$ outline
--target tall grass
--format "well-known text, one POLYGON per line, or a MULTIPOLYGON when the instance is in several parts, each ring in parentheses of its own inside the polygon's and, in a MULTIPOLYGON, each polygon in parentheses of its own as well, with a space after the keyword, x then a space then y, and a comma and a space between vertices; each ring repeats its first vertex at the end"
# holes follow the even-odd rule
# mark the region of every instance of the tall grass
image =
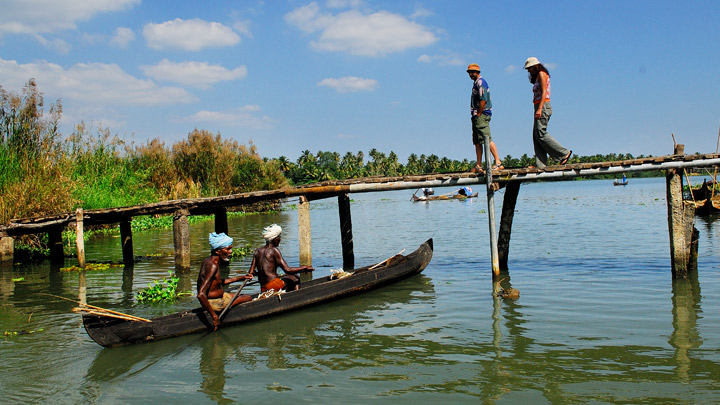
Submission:
POLYGON ((10 219, 72 211, 76 208, 93 209, 133 205, 172 199, 206 197, 257 190, 280 188, 287 185, 287 181, 275 163, 267 163, 257 154, 254 145, 246 146, 207 131, 195 129, 188 134, 188 138, 168 147, 160 139, 154 139, 143 145, 127 144, 104 128, 89 129, 83 122, 69 136, 63 137, 58 130, 63 108, 59 100, 50 106, 45 116, 43 97, 31 79, 20 94, 7 92, 0 85, 0 223, 7 223, 10 219))

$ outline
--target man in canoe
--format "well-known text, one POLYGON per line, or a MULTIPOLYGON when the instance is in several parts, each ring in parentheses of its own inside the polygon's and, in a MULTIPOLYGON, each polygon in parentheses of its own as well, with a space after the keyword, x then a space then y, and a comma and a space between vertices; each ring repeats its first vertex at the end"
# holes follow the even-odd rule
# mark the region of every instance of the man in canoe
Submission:
POLYGON ((225 308, 232 303, 233 306, 252 299, 250 295, 238 295, 233 302, 233 295, 224 291, 223 286, 243 279, 251 279, 254 277, 249 274, 232 278, 224 279, 220 277, 220 262, 229 263, 232 252, 232 247, 233 239, 223 233, 218 234, 213 232, 209 236, 209 241, 211 248, 211 255, 202 262, 197 282, 197 298, 204 309, 212 315, 214 329, 216 330, 220 324, 219 313, 225 308))
POLYGON ((282 228, 275 223, 263 229, 263 237, 266 241, 266 245, 255 250, 249 272, 253 276, 257 273, 261 287, 262 292, 273 290, 277 291, 282 290, 291 291, 300 289, 300 278, 298 274, 307 271, 314 271, 313 267, 309 266, 291 267, 287 264, 278 248, 281 241, 281 236, 282 228), (277 274, 277 267, 281 267, 286 274, 281 277, 277 274))

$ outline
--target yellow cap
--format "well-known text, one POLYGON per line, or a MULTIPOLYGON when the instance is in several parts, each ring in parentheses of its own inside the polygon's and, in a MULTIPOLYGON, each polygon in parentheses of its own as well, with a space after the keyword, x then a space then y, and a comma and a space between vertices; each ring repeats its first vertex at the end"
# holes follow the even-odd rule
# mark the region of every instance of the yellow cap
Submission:
POLYGON ((469 65, 468 64, 467 72, 474 71, 480 72, 480 69, 478 64, 473 63, 469 65))

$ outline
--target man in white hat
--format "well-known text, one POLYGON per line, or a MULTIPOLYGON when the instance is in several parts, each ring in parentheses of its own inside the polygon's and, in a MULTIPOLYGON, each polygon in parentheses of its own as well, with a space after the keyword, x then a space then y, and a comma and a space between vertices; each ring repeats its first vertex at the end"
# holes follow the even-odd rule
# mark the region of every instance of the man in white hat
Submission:
POLYGON ((300 278, 297 274, 307 271, 314 271, 313 267, 309 266, 291 267, 287 264, 278 248, 281 241, 281 235, 282 229, 278 224, 273 224, 263 229, 263 237, 266 241, 266 245, 255 250, 249 272, 249 274, 253 275, 257 274, 261 287, 262 292, 273 290, 277 291, 284 290, 289 291, 298 290, 300 287, 300 278), (281 267, 286 274, 281 277, 277 274, 277 267, 281 267))

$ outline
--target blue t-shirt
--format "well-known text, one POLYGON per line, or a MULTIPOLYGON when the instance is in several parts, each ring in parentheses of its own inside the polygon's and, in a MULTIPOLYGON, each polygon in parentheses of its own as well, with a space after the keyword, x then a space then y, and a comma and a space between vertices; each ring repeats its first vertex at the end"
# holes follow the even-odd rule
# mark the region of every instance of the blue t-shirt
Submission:
POLYGON ((492 115, 492 106, 490 94, 489 87, 486 81, 480 75, 477 80, 475 80, 472 87, 471 98, 471 113, 473 116, 480 113, 490 116, 492 115), (480 104, 481 99, 482 100, 486 101, 485 109, 481 112, 478 111, 480 104))

